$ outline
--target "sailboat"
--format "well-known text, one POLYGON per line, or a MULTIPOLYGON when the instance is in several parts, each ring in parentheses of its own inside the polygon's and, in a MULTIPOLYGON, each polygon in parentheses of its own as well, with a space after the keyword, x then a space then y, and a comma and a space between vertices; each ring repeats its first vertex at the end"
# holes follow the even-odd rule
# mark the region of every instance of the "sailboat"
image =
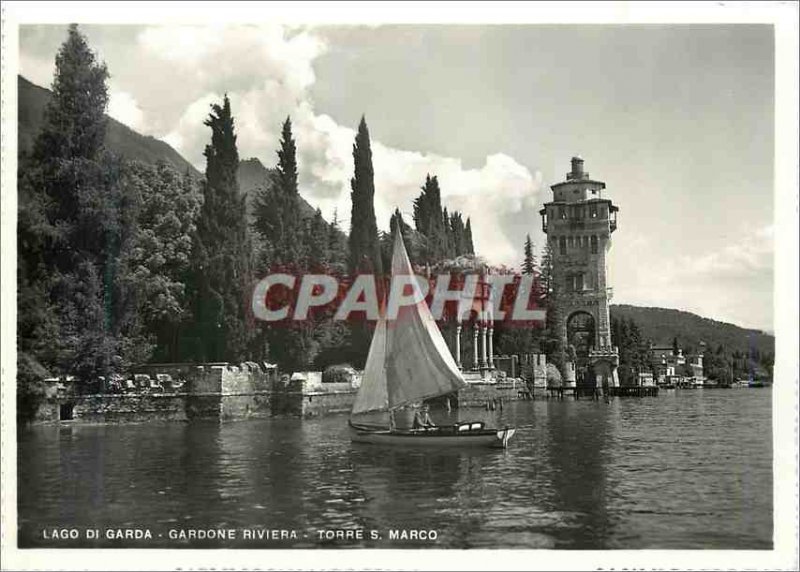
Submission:
MULTIPOLYGON (((450 425, 439 425, 410 429, 398 429, 391 421, 397 410, 436 397, 459 391, 467 385, 424 299, 416 303, 400 307, 395 318, 390 320, 385 309, 381 311, 371 343, 361 384, 348 422, 353 442, 390 445, 506 447, 515 432, 514 427, 490 428, 483 421, 461 422, 450 425), (390 417, 389 427, 354 421, 355 416, 373 412, 388 412, 390 417)), ((392 260, 392 277, 414 275, 401 233, 398 228, 395 238, 392 260)))

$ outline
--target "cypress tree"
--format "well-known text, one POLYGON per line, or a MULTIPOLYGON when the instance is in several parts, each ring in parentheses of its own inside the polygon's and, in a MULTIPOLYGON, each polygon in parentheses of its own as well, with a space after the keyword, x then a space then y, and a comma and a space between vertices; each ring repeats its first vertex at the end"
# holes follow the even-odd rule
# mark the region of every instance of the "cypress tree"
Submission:
POLYGON ((472 234, 471 223, 469 216, 466 222, 464 234, 465 246, 466 254, 473 255, 475 254, 475 252, 472 234))
POLYGON ((426 245, 423 253, 426 263, 436 263, 447 257, 448 253, 447 244, 447 237, 441 200, 441 194, 437 177, 427 174, 425 183, 421 188, 422 192, 414 201, 414 220, 417 231, 424 235, 426 245))
POLYGON ((239 160, 233 119, 229 100, 226 94, 221 105, 213 104, 211 113, 204 124, 212 129, 211 143, 204 149, 207 162, 203 204, 198 221, 193 250, 194 288, 193 305, 196 337, 194 351, 196 358, 208 361, 238 361, 248 357, 254 337, 246 306, 252 284, 252 262, 250 256, 252 243, 248 230, 245 198, 239 189, 237 174, 239 160))
POLYGON ((534 275, 536 270, 536 264, 533 244, 529 233, 526 237, 524 248, 524 258, 522 266, 522 273, 526 275, 534 275))
POLYGON ((454 252, 454 256, 461 256, 465 254, 464 227, 462 216, 460 212, 456 211, 450 215, 450 224, 453 247, 454 252))
POLYGON ((282 134, 278 154, 278 163, 273 174, 258 194, 255 201, 255 220, 254 227, 264 240, 269 254, 269 261, 263 261, 265 267, 271 264, 282 265, 300 265, 306 252, 304 240, 308 235, 300 212, 296 155, 296 144, 292 134, 291 121, 288 116, 282 126, 282 134))
POLYGON ((442 258, 451 259, 455 257, 455 254, 453 240, 450 223, 450 217, 447 209, 445 206, 442 210, 442 220, 441 224, 442 232, 442 258))
POLYGON ((410 259, 413 263, 417 263, 416 250, 412 235, 412 229, 405 221, 399 209, 395 209, 390 218, 389 223, 390 232, 386 233, 382 233, 381 244, 384 268, 388 271, 391 266, 394 242, 398 229, 401 233, 410 259))
POLYGON ((353 147, 354 171, 354 176, 351 180, 351 196, 352 204, 350 233, 348 238, 349 256, 349 267, 352 272, 371 272, 379 276, 383 274, 379 240, 374 209, 374 175, 369 133, 364 115, 362 116, 353 147))

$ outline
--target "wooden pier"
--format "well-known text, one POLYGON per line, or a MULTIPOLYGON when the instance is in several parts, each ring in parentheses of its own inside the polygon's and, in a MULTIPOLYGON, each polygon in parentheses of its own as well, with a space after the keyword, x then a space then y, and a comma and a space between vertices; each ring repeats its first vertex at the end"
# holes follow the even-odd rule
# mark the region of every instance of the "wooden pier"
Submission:
POLYGON ((610 396, 631 397, 654 397, 658 395, 659 388, 656 386, 620 386, 618 387, 610 387, 608 390, 610 396))
MULTIPOLYGON (((585 398, 598 400, 603 397, 604 388, 584 387, 579 386, 577 387, 547 386, 547 398, 552 398, 563 399, 565 395, 571 396, 575 399, 585 398)), ((605 389, 608 397, 657 397, 659 388, 655 386, 620 386, 618 387, 609 387, 605 389)))

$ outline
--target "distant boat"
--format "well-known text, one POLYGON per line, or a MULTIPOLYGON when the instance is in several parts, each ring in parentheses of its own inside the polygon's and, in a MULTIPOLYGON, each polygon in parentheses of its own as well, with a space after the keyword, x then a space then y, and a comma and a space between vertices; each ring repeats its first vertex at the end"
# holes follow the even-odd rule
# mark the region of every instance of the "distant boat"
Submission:
MULTIPOLYGON (((353 442, 388 445, 433 446, 438 447, 467 446, 506 447, 516 430, 512 427, 492 428, 479 421, 405 429, 396 428, 391 421, 396 411, 431 398, 446 395, 464 388, 466 384, 425 301, 421 300, 418 304, 401 307, 395 319, 387 319, 385 310, 381 312, 371 343, 363 376, 348 423, 353 442), (355 421, 354 417, 375 412, 389 412, 390 426, 355 421)), ((392 262, 392 276, 414 276, 401 234, 398 230, 395 238, 392 262)))

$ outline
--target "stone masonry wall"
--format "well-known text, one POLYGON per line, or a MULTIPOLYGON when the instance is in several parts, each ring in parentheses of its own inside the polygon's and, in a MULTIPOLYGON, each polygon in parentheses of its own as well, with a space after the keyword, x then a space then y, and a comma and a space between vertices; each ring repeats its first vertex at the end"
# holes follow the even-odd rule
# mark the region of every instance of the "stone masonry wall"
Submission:
POLYGON ((58 410, 62 405, 71 409, 72 420, 94 423, 102 423, 160 421, 187 421, 185 395, 177 394, 128 395, 120 394, 94 394, 72 397, 61 401, 57 406, 55 420, 58 420, 58 410))
POLYGON ((221 408, 220 412, 222 420, 250 417, 257 414, 262 415, 269 412, 270 405, 267 376, 254 364, 243 364, 239 366, 226 366, 221 369, 221 408))
POLYGON ((519 392, 525 389, 524 383, 520 382, 516 385, 508 384, 476 383, 472 383, 458 393, 458 407, 482 407, 494 400, 502 400, 506 402, 515 400, 519 398, 519 392))
POLYGON ((355 390, 337 392, 308 394, 302 396, 302 416, 307 417, 311 417, 337 413, 349 413, 354 403, 356 394, 355 390))

